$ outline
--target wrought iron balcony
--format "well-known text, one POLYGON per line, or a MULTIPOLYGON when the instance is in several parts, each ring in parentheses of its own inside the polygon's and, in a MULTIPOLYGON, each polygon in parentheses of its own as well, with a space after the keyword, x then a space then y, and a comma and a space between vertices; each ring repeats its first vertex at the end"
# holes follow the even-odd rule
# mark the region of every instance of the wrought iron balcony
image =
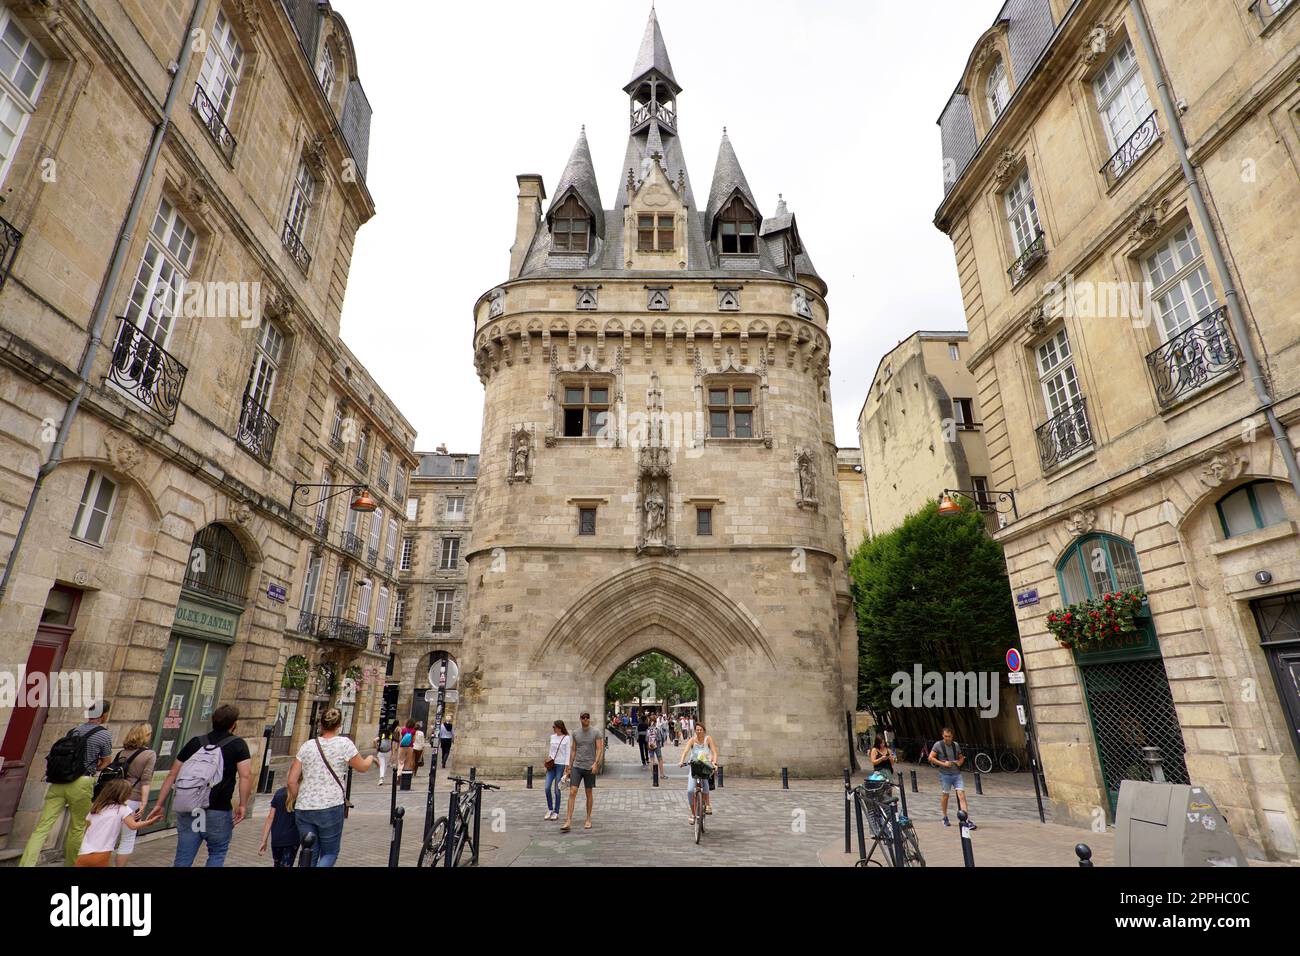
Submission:
POLYGON ((364 458, 359 456, 354 459, 354 468, 364 477, 368 477, 368 461, 364 458))
POLYGON ((249 395, 244 397, 236 438, 240 445, 265 464, 270 462, 279 425, 278 421, 249 395))
POLYGON ((367 555, 368 563, 376 567, 378 566, 378 557, 379 553, 378 548, 372 547, 368 549, 367 555))
POLYGON ((318 640, 364 649, 369 645, 370 633, 367 626, 342 617, 316 617, 312 633, 318 640))
POLYGON ((1146 359, 1156 390, 1158 401, 1162 408, 1175 404, 1187 395, 1232 372, 1240 365, 1240 354, 1226 324, 1227 308, 1218 308, 1149 354, 1146 359))
POLYGON ((1013 288, 1021 283, 1039 264, 1045 260, 1047 253, 1044 233, 1040 230, 1037 234, 1035 240, 1026 247, 1008 270, 1013 288))
POLYGON ((192 105, 193 109, 213 140, 228 162, 233 162, 233 156, 237 144, 227 125, 220 109, 213 102, 200 84, 196 84, 192 105))
POLYGON ((314 635, 316 631, 319 615, 305 611, 301 611, 299 617, 296 628, 299 633, 314 635))
POLYGON ((311 256, 301 238, 288 220, 285 220, 282 232, 282 243, 302 271, 306 273, 310 266, 311 256))
POLYGON ((379 632, 375 632, 371 634, 372 641, 370 649, 380 654, 388 652, 389 639, 389 635, 379 632))
POLYGON ((384 569, 385 574, 391 576, 394 570, 394 558, 389 558, 385 560, 384 569))
POLYGON ((107 379, 137 401, 159 414, 169 424, 175 420, 187 372, 186 366, 132 324, 129 319, 122 317, 115 342, 107 379))
POLYGON ((1137 128, 1125 143, 1121 145, 1100 171, 1106 178, 1108 186, 1114 186, 1161 135, 1157 120, 1157 113, 1153 111, 1137 128))
POLYGON ((328 536, 329 518, 327 513, 319 513, 316 517, 314 524, 314 533, 319 537, 324 538, 328 536))
POLYGON ((1264 29, 1268 27, 1285 11, 1289 8, 1294 0, 1255 0, 1250 9, 1258 16, 1264 29))
POLYGON ((23 234, 4 219, 0 217, 0 290, 2 290, 9 275, 23 237, 23 234))
POLYGON ((363 547, 361 538, 354 533, 345 531, 341 535, 341 547, 346 553, 359 558, 363 547))
POLYGON ((386 493, 389 491, 389 480, 387 475, 380 475, 374 484, 381 490, 386 493))
POLYGON ((1037 428, 1036 433, 1041 462, 1044 470, 1049 470, 1074 458, 1094 443, 1086 411, 1086 398, 1080 397, 1072 405, 1037 428))
POLYGON ((329 437, 329 443, 332 448, 337 451, 342 452, 344 448, 344 443, 340 434, 332 433, 329 437))

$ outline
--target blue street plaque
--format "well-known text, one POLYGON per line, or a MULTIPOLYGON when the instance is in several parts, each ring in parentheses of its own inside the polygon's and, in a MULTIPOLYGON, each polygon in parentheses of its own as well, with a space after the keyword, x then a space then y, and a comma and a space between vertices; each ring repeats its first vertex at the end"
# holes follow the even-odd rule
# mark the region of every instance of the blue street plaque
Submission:
POLYGON ((1021 592, 1018 592, 1015 597, 1017 607, 1023 608, 1039 603, 1039 595, 1037 589, 1033 589, 1021 592))
POLYGON ((286 602, 286 588, 282 585, 270 583, 267 589, 268 597, 275 602, 282 603, 286 602))

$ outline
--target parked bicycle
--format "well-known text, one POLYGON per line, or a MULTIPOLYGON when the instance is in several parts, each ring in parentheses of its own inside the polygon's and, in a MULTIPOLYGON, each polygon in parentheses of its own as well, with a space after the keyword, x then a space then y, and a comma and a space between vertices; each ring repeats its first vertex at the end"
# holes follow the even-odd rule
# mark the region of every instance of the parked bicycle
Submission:
POLYGON ((481 812, 482 791, 487 790, 500 790, 498 786, 459 776, 450 776, 453 786, 449 799, 449 815, 437 818, 431 827, 420 852, 416 867, 462 866, 461 861, 466 848, 471 848, 471 861, 477 861, 478 851, 479 816, 481 812))
POLYGON ((1013 748, 997 745, 975 745, 967 748, 973 752, 972 761, 974 768, 982 774, 989 774, 996 768, 1008 773, 1014 773, 1019 771, 1021 767, 1021 761, 1018 752, 1013 748))
POLYGON ((864 816, 873 838, 870 850, 862 853, 855 866, 925 867, 925 862, 911 818, 899 807, 900 800, 891 781, 881 774, 873 774, 852 790, 853 797, 859 808, 859 846, 864 847, 865 839, 861 829, 861 821, 864 816), (881 852, 882 860, 874 859, 877 849, 881 852))

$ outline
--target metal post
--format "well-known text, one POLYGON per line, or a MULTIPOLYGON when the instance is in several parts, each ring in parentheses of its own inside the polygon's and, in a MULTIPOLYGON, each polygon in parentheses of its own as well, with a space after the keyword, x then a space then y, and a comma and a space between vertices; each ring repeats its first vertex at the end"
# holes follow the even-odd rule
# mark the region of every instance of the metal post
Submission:
POLYGON ((422 847, 428 840, 433 821, 433 816, 438 757, 438 750, 436 742, 432 749, 432 757, 430 766, 429 785, 426 800, 425 815, 422 836, 422 847))
POLYGON ((911 789, 913 793, 918 793, 918 779, 916 770, 910 770, 910 777, 911 789))
POLYGON ((975 866, 970 832, 968 828, 968 815, 965 811, 959 810, 957 815, 959 820, 959 828, 964 862, 964 866, 968 868, 973 868, 975 866))
POLYGON ((274 729, 273 725, 264 725, 264 733, 263 756, 259 773, 257 793, 269 793, 268 774, 268 765, 270 753, 270 740, 274 729))
POLYGON ((980 770, 975 770, 974 773, 975 786, 977 794, 983 795, 982 782, 982 776, 980 770))
POLYGON ((719 789, 724 788, 724 767, 720 763, 717 768, 717 784, 719 789))
POLYGON ((303 837, 297 863, 298 867, 313 867, 315 862, 314 859, 314 851, 317 840, 316 836, 313 832, 309 832, 303 837))
POLYGON ((397 804, 398 773, 395 763, 392 769, 391 792, 390 815, 390 821, 396 812, 397 804))
POLYGON ((898 825, 894 804, 891 800, 886 806, 886 812, 891 835, 891 839, 894 849, 894 866, 901 869, 905 863, 905 856, 901 829, 898 825))
POLYGON ((906 789, 904 785, 903 775, 901 771, 898 774, 898 787, 901 804, 901 810, 904 817, 908 816, 908 811, 906 797, 906 789))
POLYGON ((266 789, 264 792, 269 793, 274 793, 275 769, 268 769, 266 777, 266 789))
POLYGON ((788 768, 783 767, 781 773, 782 785, 782 789, 789 790, 789 783, 788 768))
POLYGON ((657 788, 659 785, 659 774, 658 763, 657 760, 652 764, 652 786, 657 788))
POLYGON ((470 767, 469 772, 469 780, 473 782, 476 778, 476 767, 470 767))
POLYGON ((856 822, 856 827, 859 855, 859 860, 865 860, 866 856, 864 822, 861 801, 857 796, 856 791, 850 791, 850 795, 853 803, 856 822))
POLYGON ((1075 846, 1075 852, 1079 860, 1078 866, 1082 868, 1094 868, 1094 864, 1091 860, 1092 854, 1091 848, 1086 844, 1081 843, 1075 846))
POLYGON ((454 787, 450 793, 447 830, 445 835, 444 852, 444 867, 449 868, 453 866, 452 858, 454 846, 453 835, 456 831, 458 814, 458 788, 454 787))
POLYGON ((1147 746, 1142 748, 1143 758, 1150 768, 1152 782, 1158 784, 1167 783, 1163 769, 1161 752, 1158 746, 1147 746))
POLYGON ((392 819, 392 834, 388 864, 389 868, 397 868, 399 864, 400 848, 405 808, 398 807, 392 819))
POLYGON ((347 820, 352 805, 350 799, 353 780, 353 769, 349 766, 347 770, 345 790, 344 816, 347 820))
POLYGON ((533 789, 533 785, 534 769, 533 765, 528 765, 526 772, 526 789, 533 789))
POLYGON ((472 840, 472 846, 471 865, 477 865, 479 856, 481 808, 483 788, 477 788, 474 797, 474 814, 472 840))
POLYGON ((844 807, 844 851, 847 855, 852 850, 851 824, 851 814, 850 801, 852 800, 851 773, 847 768, 843 771, 845 800, 844 807))

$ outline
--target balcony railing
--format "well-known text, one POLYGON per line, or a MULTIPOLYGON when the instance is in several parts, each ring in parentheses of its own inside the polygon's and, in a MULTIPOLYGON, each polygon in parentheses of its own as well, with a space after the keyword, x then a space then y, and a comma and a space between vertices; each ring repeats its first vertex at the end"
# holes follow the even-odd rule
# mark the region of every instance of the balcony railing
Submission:
POLYGON ((374 632, 371 636, 371 650, 380 653, 387 653, 389 642, 389 635, 379 632, 374 632))
POLYGON ((1046 257, 1045 234, 1040 229, 1034 241, 1030 243, 1013 263, 1008 271, 1013 287, 1018 286, 1046 257))
POLYGON ((341 452, 344 448, 344 443, 340 434, 332 433, 329 437, 329 445, 335 450, 341 452))
POLYGON ((212 101, 201 85, 196 85, 192 106, 196 114, 228 162, 233 162, 233 156, 237 144, 226 123, 221 111, 212 101))
POLYGON ((2 290, 9 275, 23 237, 23 234, 4 219, 0 217, 0 290, 2 290))
POLYGON ((1137 128, 1125 143, 1121 145, 1100 171, 1106 178, 1108 186, 1114 186, 1161 135, 1157 120, 1157 113, 1153 111, 1137 128))
POLYGON ((389 491, 389 480, 387 475, 381 474, 377 479, 375 483, 380 490, 386 493, 389 491))
POLYGON ((175 420, 187 372, 186 366, 132 324, 129 319, 122 317, 113 349, 108 380, 136 400, 162 416, 169 425, 175 420))
POLYGON ((354 533, 345 531, 341 535, 341 546, 344 551, 355 557, 359 557, 362 551, 362 539, 354 533))
POLYGON ((314 532, 316 536, 323 538, 328 537, 329 518, 327 513, 320 513, 315 517, 314 528, 314 532))
POLYGON ((368 549, 367 556, 368 563, 373 566, 378 566, 378 558, 379 552, 377 547, 372 547, 368 549))
POLYGON ((1264 29, 1269 27, 1291 4, 1294 0, 1255 0, 1250 9, 1258 16, 1264 29))
POLYGON ((1162 408, 1175 404, 1189 394, 1234 371, 1240 365, 1240 355, 1226 323, 1227 308, 1221 308, 1204 317, 1148 355, 1146 359, 1156 390, 1158 401, 1162 408))
POLYGON ((1042 467, 1046 470, 1053 468, 1073 458, 1094 444, 1086 410, 1086 399, 1080 396, 1072 405, 1037 428, 1036 433, 1042 467))
POLYGON ((283 244, 302 271, 306 273, 310 266, 311 256, 301 238, 290 222, 286 219, 282 233, 282 240, 283 244))
POLYGON ((319 640, 346 645, 357 648, 366 648, 370 641, 370 633, 367 626, 342 617, 328 616, 316 617, 311 633, 319 640))
POLYGON ((394 558, 387 558, 384 563, 384 570, 385 574, 391 576, 394 570, 394 558))
POLYGON ((249 395, 245 395, 236 436, 237 443, 265 464, 270 462, 279 425, 278 421, 249 395))

